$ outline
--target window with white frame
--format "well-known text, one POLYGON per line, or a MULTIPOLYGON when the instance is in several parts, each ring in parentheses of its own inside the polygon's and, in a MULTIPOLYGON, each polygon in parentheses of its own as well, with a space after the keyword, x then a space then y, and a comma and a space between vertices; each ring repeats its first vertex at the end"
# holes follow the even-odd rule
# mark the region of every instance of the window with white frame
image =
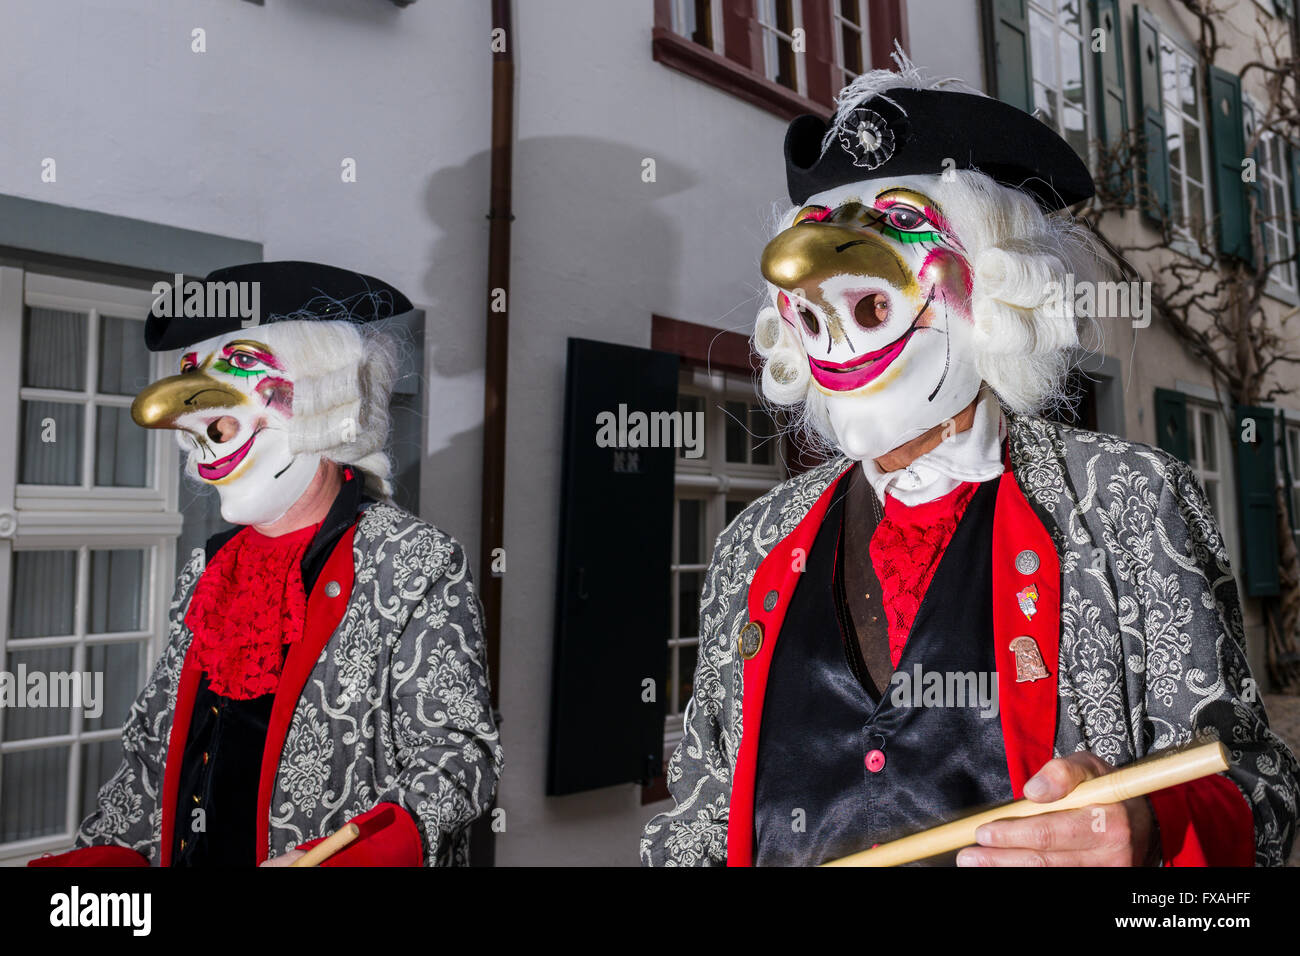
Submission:
POLYGON ((0 461, 0 511, 7 520, 0 546, 0 665, 17 696, 0 707, 0 859, 17 860, 69 847, 78 823, 93 806, 97 791, 121 762, 121 724, 161 646, 178 532, 176 445, 133 424, 128 411, 135 392, 163 373, 165 357, 145 351, 142 326, 153 298, 148 291, 42 275, 0 268, 0 432, 17 454, 0 461))
MULTIPOLYGON (((1269 130, 1262 134, 1255 154, 1258 160, 1256 181, 1262 239, 1267 263, 1274 264, 1269 277, 1270 283, 1282 292, 1294 293, 1297 287, 1294 261, 1295 249, 1294 226, 1288 172, 1289 157, 1286 141, 1269 130)), ((1247 142, 1254 136, 1258 115, 1255 105, 1247 100, 1244 107, 1247 142)))
POLYGON ((1261 138, 1258 176, 1262 225, 1267 263, 1279 263, 1271 271, 1270 280, 1283 290, 1296 291, 1296 279, 1293 259, 1295 251, 1294 228, 1286 169, 1287 156, 1284 140, 1270 131, 1261 138))
POLYGON ((832 11, 836 73, 839 88, 846 86, 865 71, 869 62, 868 35, 867 31, 868 17, 866 0, 834 0, 832 11))
POLYGON ((767 78, 800 94, 805 93, 804 56, 801 43, 797 43, 795 37, 796 30, 802 31, 802 17, 801 0, 757 0, 757 20, 761 31, 764 67, 767 78))
POLYGON ((666 710, 666 753, 671 753, 682 735, 682 715, 692 692, 699 641, 699 601, 714 542, 723 529, 748 505, 786 477, 777 425, 756 400, 752 382, 748 376, 691 370, 683 371, 677 408, 684 414, 704 414, 704 454, 696 459, 687 458, 683 448, 677 462, 673 539, 671 631, 669 637, 669 687, 666 710))
POLYGON ((1037 116, 1064 138, 1085 161, 1089 161, 1089 132, 1091 115, 1086 64, 1090 61, 1085 44, 1087 36, 1082 12, 1083 0, 1028 0, 1028 12, 1031 42, 1031 60, 1034 105, 1037 116))
POLYGON ((724 51, 722 19, 722 0, 672 0, 672 24, 675 32, 710 50, 720 53, 724 51))
POLYGON ((1160 39, 1160 68, 1170 171, 1171 221, 1175 229, 1197 239, 1202 238, 1210 216, 1207 177, 1210 166, 1199 66, 1196 57, 1162 33, 1160 39))
POLYGON ((1228 440, 1227 427, 1220 409, 1211 404, 1189 401, 1187 405, 1189 424, 1191 428, 1191 467, 1200 479, 1226 542, 1235 542, 1230 529, 1235 524, 1232 494, 1232 473, 1231 450, 1228 440))

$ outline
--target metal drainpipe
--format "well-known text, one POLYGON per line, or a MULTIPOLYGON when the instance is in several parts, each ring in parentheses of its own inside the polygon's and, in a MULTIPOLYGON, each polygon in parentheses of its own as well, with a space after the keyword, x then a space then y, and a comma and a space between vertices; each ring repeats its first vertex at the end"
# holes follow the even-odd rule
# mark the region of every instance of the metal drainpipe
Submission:
MULTIPOLYGON (((484 611, 484 633, 493 715, 499 729, 502 719, 499 706, 502 599, 501 578, 493 574, 494 552, 504 547, 503 534, 508 353, 509 278, 511 243, 512 152, 514 116, 514 72, 511 0, 492 0, 492 30, 501 30, 505 40, 503 51, 493 51, 490 172, 489 238, 485 344, 484 417, 483 434, 480 544, 478 588, 484 611), (493 311, 498 299, 505 301, 503 311, 493 311)), ((495 836, 491 812, 474 823, 470 830, 471 866, 492 867, 495 862, 495 836)))
POLYGON ((501 578, 493 574, 493 556, 496 549, 504 547, 503 535, 509 312, 509 284, 511 241, 512 152, 514 115, 514 37, 512 31, 511 0, 492 0, 492 31, 503 30, 505 50, 493 53, 492 112, 488 272, 486 315, 483 452, 479 587, 485 613, 485 635, 493 707, 499 704, 499 672, 501 629, 501 578), (498 300, 504 300, 505 311, 493 311, 498 300))

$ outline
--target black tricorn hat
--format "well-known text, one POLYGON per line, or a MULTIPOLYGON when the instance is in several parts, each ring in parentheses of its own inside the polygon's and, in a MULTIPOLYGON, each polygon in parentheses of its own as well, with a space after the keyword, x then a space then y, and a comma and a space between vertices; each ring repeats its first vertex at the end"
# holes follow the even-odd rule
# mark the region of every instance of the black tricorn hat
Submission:
MULTIPOLYGON (((165 351, 183 347, 246 327, 282 321, 348 321, 363 324, 412 311, 414 305, 394 287, 378 279, 338 267, 302 261, 277 261, 242 264, 215 270, 199 282, 205 292, 201 305, 195 300, 178 314, 175 305, 186 300, 186 290, 173 298, 175 290, 157 298, 145 323, 145 343, 150 351, 165 351), (258 314, 252 317, 230 308, 231 298, 220 289, 210 297, 205 293, 213 282, 228 291, 227 283, 257 283, 258 314)), ((234 286, 235 295, 251 286, 234 286)), ((245 293, 245 304, 251 301, 251 293, 245 293)))
POLYGON ((956 91, 893 87, 862 100, 851 110, 823 155, 822 142, 829 126, 819 117, 804 114, 790 123, 785 142, 788 191, 793 205, 803 205, 810 196, 830 188, 870 179, 913 174, 940 175, 948 169, 973 169, 984 173, 999 183, 1031 193, 1047 211, 1055 211, 1091 197, 1095 190, 1089 170, 1070 145, 1044 123, 1021 110, 991 97, 956 91))

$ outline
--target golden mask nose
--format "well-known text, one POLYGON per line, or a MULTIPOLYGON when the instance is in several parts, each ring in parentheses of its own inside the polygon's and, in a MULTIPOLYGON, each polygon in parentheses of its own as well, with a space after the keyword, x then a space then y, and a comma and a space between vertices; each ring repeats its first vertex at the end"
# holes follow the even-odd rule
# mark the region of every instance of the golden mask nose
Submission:
POLYGON ((913 284, 912 276, 904 262, 885 240, 873 231, 850 229, 828 224, 802 222, 785 230, 768 243, 762 254, 761 271, 769 282, 787 291, 801 290, 802 297, 820 303, 819 286, 827 279, 837 275, 858 275, 878 277, 896 288, 905 289, 913 284))
POLYGON ((241 392, 231 389, 203 373, 190 372, 165 378, 147 387, 136 396, 131 407, 131 415, 136 424, 148 428, 173 428, 178 417, 184 414, 207 409, 236 407, 246 402, 246 396, 241 392))

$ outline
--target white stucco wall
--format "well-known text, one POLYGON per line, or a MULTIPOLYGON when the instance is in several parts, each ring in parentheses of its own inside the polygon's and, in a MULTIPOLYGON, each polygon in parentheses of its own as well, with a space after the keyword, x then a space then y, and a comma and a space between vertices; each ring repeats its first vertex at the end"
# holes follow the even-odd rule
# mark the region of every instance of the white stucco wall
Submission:
MULTIPOLYGON (((510 761, 501 799, 509 814, 509 831, 496 850, 500 863, 633 863, 641 823, 664 806, 641 807, 639 787, 628 785, 566 798, 543 798, 559 492, 561 421, 566 337, 577 336, 648 347, 653 313, 749 334, 761 283, 757 265, 776 203, 784 205, 783 120, 651 60, 652 3, 633 0, 603 3, 535 0, 519 4, 520 80, 513 275, 506 528, 511 571, 505 582, 501 688, 510 761), (656 160, 657 183, 641 182, 644 158, 656 160), (563 11, 581 8, 581 28, 563 11)), ((926 40, 927 67, 940 73, 966 72, 979 85, 973 2, 970 29, 926 40)))
MULTIPOLYGON (((266 258, 305 258, 346 265, 386 278, 428 310, 428 411, 424 514, 463 540, 477 565, 490 93, 489 7, 478 0, 422 1, 402 11, 381 0, 280 0, 269 4, 79 0, 58 5, 16 0, 0 10, 0 129, 0 193, 262 242, 266 258), (357 159, 358 182, 341 182, 343 157, 357 159), (56 159, 57 182, 40 181, 44 158, 56 159), (191 52, 193 29, 206 30, 206 53, 191 52)), ((651 61, 652 3, 642 1, 533 0, 517 4, 518 93, 507 498, 507 547, 501 688, 508 767, 499 798, 509 825, 497 844, 501 863, 635 863, 638 831, 647 815, 634 785, 558 800, 543 798, 550 669, 565 339, 572 334, 648 346, 651 311, 724 327, 747 330, 771 204, 782 194, 782 121, 651 61), (642 159, 657 162, 657 183, 642 183, 642 159)))
POLYGON ((489 7, 471 0, 419 4, 402 10, 383 0, 278 0, 272 3, 124 0, 9 0, 0 11, 0 193, 263 242, 266 259, 301 258, 348 266, 389 280, 428 310, 430 419, 427 424, 431 457, 424 470, 426 514, 477 550, 479 441, 474 429, 481 421, 482 348, 478 331, 485 278, 487 170, 481 158, 488 141, 489 7), (56 159, 57 183, 41 182, 41 162, 56 159), (342 183, 343 158, 357 160, 357 182, 342 183), (191 32, 205 29, 207 53, 191 52, 191 32))
POLYGON ((757 265, 773 203, 783 197, 782 120, 651 60, 652 3, 579 3, 584 15, 580 29, 560 13, 575 3, 544 0, 518 5, 520 78, 513 278, 506 522, 510 572, 505 580, 502 685, 510 763, 501 799, 509 814, 509 834, 497 844, 499 863, 532 862, 634 864, 641 823, 657 808, 641 807, 639 787, 628 785, 562 798, 543 798, 556 557, 566 338, 577 336, 648 347, 652 312, 747 333, 756 310, 757 265), (642 161, 655 160, 657 182, 642 182, 642 161))
POLYGON ((912 60, 919 66, 939 76, 956 77, 977 90, 986 90, 980 42, 981 34, 979 0, 906 0, 909 29, 909 50, 912 60))

